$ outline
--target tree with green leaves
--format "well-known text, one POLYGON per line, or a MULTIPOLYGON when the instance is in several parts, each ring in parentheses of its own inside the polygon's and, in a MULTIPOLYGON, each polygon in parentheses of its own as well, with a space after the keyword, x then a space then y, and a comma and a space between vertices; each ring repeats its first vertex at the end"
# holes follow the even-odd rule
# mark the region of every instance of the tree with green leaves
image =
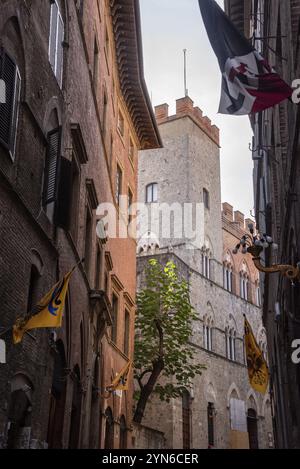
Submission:
POLYGON ((201 370, 206 367, 200 364, 196 364, 194 360, 194 351, 189 342, 192 332, 192 322, 196 317, 196 313, 190 302, 189 291, 189 285, 186 280, 179 277, 178 270, 174 262, 169 262, 165 265, 160 264, 157 260, 151 259, 145 271, 145 286, 137 295, 137 307, 134 370, 134 376, 140 386, 136 395, 137 403, 134 417, 134 421, 138 423, 142 421, 147 403, 152 393, 156 393, 162 401, 169 402, 171 398, 175 398, 181 396, 184 390, 190 386, 194 377, 201 374, 201 370), (162 378, 160 383, 158 378, 162 378))

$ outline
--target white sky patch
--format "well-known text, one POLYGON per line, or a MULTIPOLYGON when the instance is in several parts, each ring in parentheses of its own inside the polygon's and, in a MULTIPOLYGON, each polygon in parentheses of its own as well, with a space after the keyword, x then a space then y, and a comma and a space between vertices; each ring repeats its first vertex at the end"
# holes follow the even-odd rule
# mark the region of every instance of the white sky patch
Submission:
MULTIPOLYGON (((175 113, 175 100, 184 96, 183 55, 183 49, 187 48, 187 86, 190 96, 194 101, 221 131, 221 166, 222 200, 231 203, 235 209, 241 210, 248 217, 253 207, 253 187, 252 176, 253 168, 252 155, 248 148, 252 138, 252 133, 248 116, 225 116, 218 113, 221 89, 221 74, 217 60, 209 42, 201 17, 198 0, 140 0, 142 20, 145 74, 149 92, 152 98, 153 106, 167 102, 170 106, 170 114, 175 113)), ((219 5, 223 6, 223 0, 218 0, 219 5)))

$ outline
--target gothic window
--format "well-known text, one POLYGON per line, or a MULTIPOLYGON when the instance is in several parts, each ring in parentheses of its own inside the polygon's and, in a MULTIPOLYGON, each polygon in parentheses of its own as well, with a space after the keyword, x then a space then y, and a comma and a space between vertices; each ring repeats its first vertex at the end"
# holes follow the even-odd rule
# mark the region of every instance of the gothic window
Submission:
POLYGON ((225 332, 226 346, 226 357, 230 360, 235 361, 236 359, 236 332, 234 328, 231 328, 227 327, 225 332))
POLYGON ((210 279, 211 275, 210 262, 211 261, 210 256, 210 252, 207 250, 206 250, 202 252, 202 275, 208 279, 210 279))
POLYGON ((249 301, 249 274, 248 269, 246 263, 242 263, 242 268, 240 272, 240 294, 241 298, 247 301, 249 301))
POLYGON ((0 49, 0 84, 1 88, 0 93, 0 141, 9 151, 11 157, 14 161, 16 145, 17 127, 20 100, 21 86, 21 76, 18 67, 13 59, 2 49, 0 49))
POLYGON ((232 266, 224 263, 223 268, 223 285, 226 290, 230 292, 234 291, 233 290, 233 277, 232 266))
POLYGON ((53 71, 56 77, 60 87, 62 87, 63 69, 63 52, 64 30, 64 24, 60 7, 57 0, 53 0, 51 4, 50 25, 49 50, 49 60, 53 71))
POLYGON ((210 319, 205 318, 204 320, 203 331, 203 344, 205 349, 209 351, 212 351, 212 337, 213 321, 209 318, 210 319))

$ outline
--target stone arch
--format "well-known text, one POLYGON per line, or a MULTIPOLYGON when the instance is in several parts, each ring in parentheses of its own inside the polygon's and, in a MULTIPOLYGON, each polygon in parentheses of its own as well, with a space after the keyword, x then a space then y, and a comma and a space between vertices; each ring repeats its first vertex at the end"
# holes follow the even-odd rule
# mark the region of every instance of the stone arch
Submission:
POLYGON ((234 266, 234 259, 232 253, 228 249, 223 252, 223 263, 227 265, 234 266))
POLYGON ((242 259, 239 265, 239 269, 238 267, 239 272, 240 272, 244 273, 248 275, 249 278, 250 276, 250 269, 248 263, 245 259, 242 259))
POLYGON ((247 410, 250 409, 250 408, 255 410, 258 416, 260 413, 259 403, 257 397, 254 392, 250 389, 247 394, 246 402, 247 404, 247 410))
POLYGON ((228 391, 227 394, 227 407, 230 408, 230 399, 233 398, 241 400, 239 399, 241 399, 239 390, 236 384, 233 382, 230 386, 228 391))
POLYGON ((215 315, 214 310, 210 301, 208 301, 206 311, 203 316, 203 322, 208 325, 208 322, 210 326, 214 326, 215 324, 215 315))

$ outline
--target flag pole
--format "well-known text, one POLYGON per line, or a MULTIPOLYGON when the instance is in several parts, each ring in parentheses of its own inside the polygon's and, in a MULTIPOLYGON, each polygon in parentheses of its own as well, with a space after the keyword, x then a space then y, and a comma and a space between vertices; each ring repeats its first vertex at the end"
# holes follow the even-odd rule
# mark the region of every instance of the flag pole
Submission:
POLYGON ((184 96, 186 97, 188 96, 187 81, 187 49, 183 49, 184 57, 184 96))

